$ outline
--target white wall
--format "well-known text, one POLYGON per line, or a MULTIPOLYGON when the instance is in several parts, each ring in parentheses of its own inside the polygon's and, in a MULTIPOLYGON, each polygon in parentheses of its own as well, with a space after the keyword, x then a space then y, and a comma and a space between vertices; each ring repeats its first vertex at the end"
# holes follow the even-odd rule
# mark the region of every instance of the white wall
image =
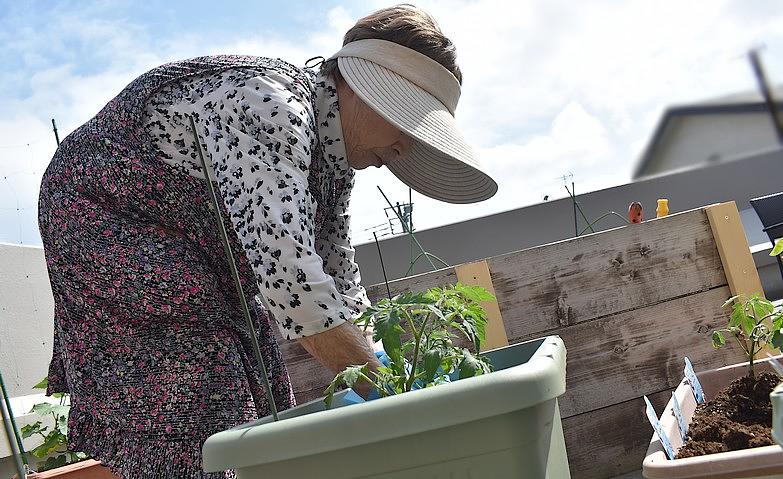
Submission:
POLYGON ((724 161, 742 155, 770 149, 777 145, 777 138, 768 114, 760 113, 731 113, 701 115, 674 116, 670 121, 665 133, 660 139, 646 170, 644 175, 650 175, 711 161, 724 161))
POLYGON ((52 352, 54 304, 42 248, 4 244, 0 243, 0 369, 11 397, 26 395, 38 392, 31 388, 47 375, 48 365, 52 352))

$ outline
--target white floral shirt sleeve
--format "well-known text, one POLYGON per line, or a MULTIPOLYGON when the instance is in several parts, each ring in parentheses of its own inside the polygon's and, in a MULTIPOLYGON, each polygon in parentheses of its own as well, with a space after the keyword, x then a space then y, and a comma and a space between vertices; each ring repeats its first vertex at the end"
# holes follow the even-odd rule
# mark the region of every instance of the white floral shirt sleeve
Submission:
MULTIPOLYGON (((319 238, 315 230, 316 201, 307 186, 313 149, 320 148, 317 113, 313 107, 313 88, 278 71, 229 70, 192 79, 177 102, 163 92, 154 97, 148 108, 148 125, 157 147, 169 163, 182 168, 189 174, 203 178, 187 116, 192 113, 206 154, 210 157, 215 179, 237 233, 256 276, 260 292, 266 298, 284 338, 291 339, 320 333, 355 317, 367 303, 366 293, 359 283, 360 278, 348 234, 347 202, 350 186, 334 209, 329 211, 319 238)), ((336 123, 331 117, 326 123, 336 123)))

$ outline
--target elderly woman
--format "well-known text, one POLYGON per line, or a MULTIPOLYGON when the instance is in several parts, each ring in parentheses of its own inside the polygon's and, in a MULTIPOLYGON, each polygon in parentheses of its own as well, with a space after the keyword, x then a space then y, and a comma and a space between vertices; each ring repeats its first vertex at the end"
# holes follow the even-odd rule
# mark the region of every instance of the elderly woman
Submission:
POLYGON ((55 302, 54 351, 49 373, 49 392, 71 393, 70 448, 91 454, 122 478, 207 478, 201 469, 201 445, 209 435, 268 413, 267 397, 252 345, 208 193, 207 180, 215 183, 237 268, 278 409, 294 405, 292 390, 273 330, 275 322, 285 340, 296 340, 333 372, 352 364, 379 365, 368 342, 352 321, 368 303, 349 238, 348 203, 356 169, 386 166, 402 181, 422 194, 456 204, 489 199, 498 187, 482 170, 456 128, 453 116, 460 92, 461 77, 453 46, 427 14, 409 5, 381 10, 360 20, 345 36, 343 48, 316 71, 267 58, 240 56, 203 57, 159 66, 135 80, 94 117, 64 140, 43 177, 39 203, 39 221, 55 302), (195 137, 199 139, 209 167, 203 169, 195 137))

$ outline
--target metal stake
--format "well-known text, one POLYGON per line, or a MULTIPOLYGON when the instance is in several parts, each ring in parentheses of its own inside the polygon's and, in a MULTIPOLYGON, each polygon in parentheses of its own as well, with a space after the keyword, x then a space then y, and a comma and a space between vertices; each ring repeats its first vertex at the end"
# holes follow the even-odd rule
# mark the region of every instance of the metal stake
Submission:
POLYGON ((60 145, 60 141, 58 131, 56 126, 55 119, 50 120, 52 121, 53 130, 55 137, 58 148, 60 145))
POLYGON ((759 88, 769 111, 773 125, 780 143, 783 146, 783 123, 781 122, 776 103, 770 88, 757 51, 755 49, 749 51, 749 58, 758 83, 759 88))
MULTIPOLYGON (((198 154, 203 168, 214 209, 225 252, 240 301, 251 338, 253 349, 257 360, 261 367, 268 402, 274 421, 278 421, 278 414, 276 404, 273 396, 265 362, 262 356, 248 306, 242 289, 238 271, 234 259, 220 209, 220 203, 212 181, 211 169, 207 167, 206 161, 201 148, 201 142, 193 117, 189 116, 191 126, 196 142, 198 154)), ((269 312, 268 303, 260 292, 258 294, 269 312)))
POLYGON ((25 464, 26 466, 26 459, 24 456, 24 450, 23 445, 19 436, 17 428, 10 405, 10 398, 8 394, 2 376, 0 372, 0 388, 2 391, 3 401, 0 401, 0 411, 9 445, 12 453, 17 471, 18 477, 23 479, 27 479, 25 464))
POLYGON ((392 297, 390 290, 388 280, 386 273, 384 264, 378 239, 377 235, 374 231, 373 234, 378 251, 379 255, 380 263, 382 269, 383 275, 388 297, 391 301, 392 297))

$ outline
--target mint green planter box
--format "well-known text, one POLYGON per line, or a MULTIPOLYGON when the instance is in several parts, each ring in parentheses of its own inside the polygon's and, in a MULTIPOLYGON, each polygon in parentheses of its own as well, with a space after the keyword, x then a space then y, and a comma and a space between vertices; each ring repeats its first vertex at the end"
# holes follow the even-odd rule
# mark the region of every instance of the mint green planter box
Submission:
POLYGON ((367 478, 380 479, 403 478, 429 479, 508 478, 562 479, 570 477, 557 398, 565 392, 566 350, 560 337, 551 336, 486 352, 496 369, 493 373, 364 403, 344 406, 340 400, 343 394, 336 397, 334 409, 325 410, 321 399, 282 412, 277 423, 268 417, 210 436, 203 446, 204 468, 208 473, 234 468, 239 479, 269 479, 308 478, 331 479, 367 478))
POLYGON ((779 384, 770 395, 773 411, 772 437, 783 448, 783 384, 779 384))

